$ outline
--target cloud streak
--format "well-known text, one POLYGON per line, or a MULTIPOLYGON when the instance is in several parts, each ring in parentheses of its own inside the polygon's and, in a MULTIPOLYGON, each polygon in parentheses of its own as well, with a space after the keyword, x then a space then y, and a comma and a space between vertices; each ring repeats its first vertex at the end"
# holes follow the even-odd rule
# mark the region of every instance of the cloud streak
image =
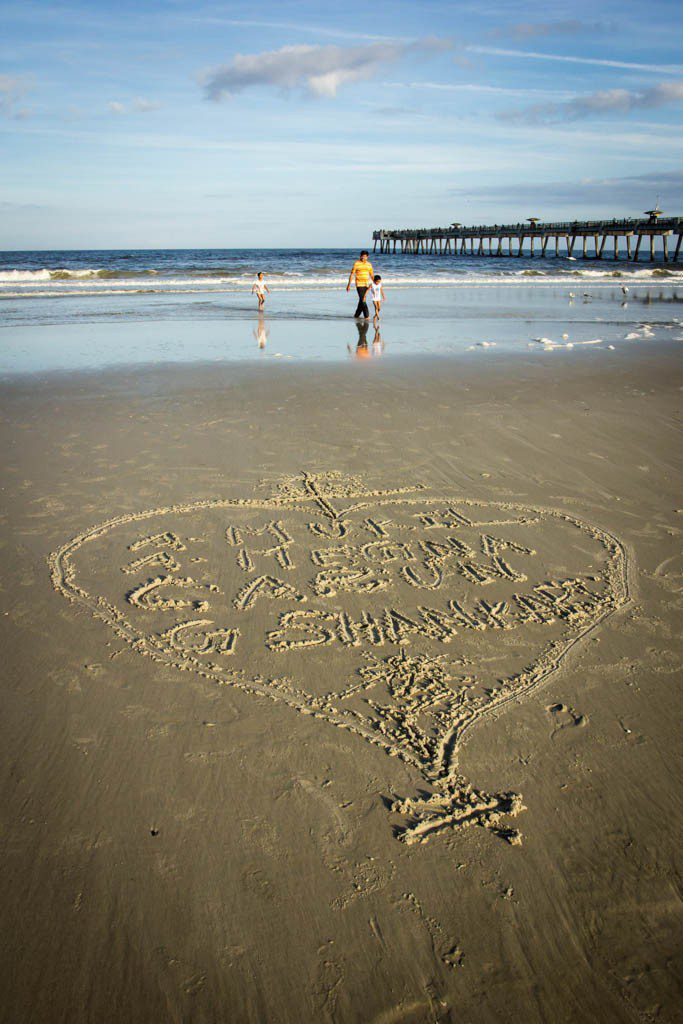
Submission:
POLYGON ((606 204, 612 206, 619 204, 637 214, 643 207, 651 205, 657 195, 661 195, 663 205, 673 209, 683 203, 683 169, 664 172, 653 172, 641 175, 622 177, 588 178, 574 181, 544 182, 533 181, 505 183, 501 185, 452 188, 449 194, 465 199, 511 202, 525 202, 544 203, 554 206, 558 204, 606 204))
POLYGON ((573 92, 566 90, 541 89, 530 87, 518 87, 496 86, 480 83, 450 83, 426 81, 413 81, 409 82, 386 82, 387 88, 395 88, 431 90, 435 92, 457 92, 515 96, 527 96, 542 95, 548 97, 567 99, 573 98, 573 92))
POLYGON ((295 32, 299 35, 304 33, 331 38, 363 41, 408 42, 404 37, 375 34, 325 26, 300 21, 296 22, 278 21, 266 19, 238 18, 227 18, 212 16, 198 15, 193 17, 182 16, 180 20, 190 23, 261 29, 272 31, 282 30, 295 32))
POLYGON ((601 23, 591 23, 583 22, 577 19, 568 19, 551 22, 541 22, 519 23, 493 30, 489 36, 493 38, 510 38, 521 40, 559 35, 564 36, 593 33, 603 33, 607 27, 601 23))
POLYGON ((0 74, 0 114, 15 118, 22 118, 28 116, 28 111, 18 105, 29 90, 27 82, 20 77, 0 74))
POLYGON ((517 50, 485 46, 469 45, 467 51, 485 55, 571 63, 629 70, 643 71, 661 74, 683 75, 683 65, 650 64, 620 61, 602 58, 583 57, 517 50))
POLYGON ((199 77, 207 99, 215 102, 254 87, 273 87, 285 92, 303 88, 316 97, 333 98, 342 86, 368 80, 384 67, 410 54, 421 55, 449 48, 451 44, 446 40, 424 39, 409 43, 395 42, 376 43, 364 46, 344 47, 332 45, 295 45, 256 54, 236 55, 230 63, 206 71, 199 77))
POLYGON ((138 97, 128 104, 118 101, 110 101, 107 105, 110 112, 117 115, 124 115, 133 113, 148 113, 159 109, 162 105, 158 102, 138 97))
POLYGON ((622 114, 641 109, 653 109, 664 106, 683 102, 683 80, 676 82, 665 82, 641 91, 631 91, 623 89, 602 90, 581 96, 577 96, 565 102, 538 103, 521 109, 503 112, 498 115, 498 119, 529 124, 550 123, 567 120, 572 121, 598 115, 618 113, 622 114))

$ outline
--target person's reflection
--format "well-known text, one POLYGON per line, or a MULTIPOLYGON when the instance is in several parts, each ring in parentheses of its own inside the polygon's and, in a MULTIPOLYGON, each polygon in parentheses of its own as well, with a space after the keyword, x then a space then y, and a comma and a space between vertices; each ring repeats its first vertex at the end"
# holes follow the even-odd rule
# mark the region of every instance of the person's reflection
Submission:
POLYGON ((384 349, 384 343, 381 336, 379 324, 375 325, 375 332, 372 344, 372 355, 375 357, 382 356, 384 349))
POLYGON ((358 335, 355 352, 349 344, 347 347, 349 353, 357 359, 366 359, 370 358, 370 354, 367 337, 369 326, 369 321, 359 320, 355 322, 358 335))
POLYGON ((268 329, 266 328, 264 315, 259 313, 257 326, 253 332, 254 338, 256 339, 259 350, 265 350, 269 333, 268 329))

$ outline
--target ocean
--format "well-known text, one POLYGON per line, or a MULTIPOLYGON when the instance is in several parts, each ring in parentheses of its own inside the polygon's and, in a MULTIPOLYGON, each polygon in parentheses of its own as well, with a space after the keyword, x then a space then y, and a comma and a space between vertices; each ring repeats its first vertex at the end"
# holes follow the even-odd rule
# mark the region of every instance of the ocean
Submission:
MULTIPOLYGON (((358 340, 351 317, 356 295, 344 293, 349 271, 358 249, 282 249, 100 250, 0 252, 0 373, 99 368, 112 365, 185 361, 281 358, 334 360, 348 357, 365 344, 363 332, 358 340), (269 287, 264 323, 258 323, 251 283, 260 269, 269 287)), ((645 320, 680 332, 675 306, 683 295, 683 266, 529 256, 507 258, 370 253, 375 271, 382 275, 387 297, 375 354, 414 354, 470 351, 478 347, 520 350, 542 339, 560 348, 567 323, 582 326, 568 346, 622 341, 645 320)))

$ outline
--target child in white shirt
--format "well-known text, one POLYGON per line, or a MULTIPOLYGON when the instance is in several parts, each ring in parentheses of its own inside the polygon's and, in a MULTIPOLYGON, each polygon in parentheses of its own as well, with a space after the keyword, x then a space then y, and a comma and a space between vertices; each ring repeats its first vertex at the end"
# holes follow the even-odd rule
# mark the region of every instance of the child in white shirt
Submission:
POLYGON ((374 307, 374 319, 379 320, 381 305, 385 298, 381 276, 376 274, 370 287, 371 297, 374 307))
POLYGON ((257 277, 252 287, 252 294, 256 293, 258 301, 258 309, 262 311, 265 301, 265 294, 270 292, 263 278, 263 272, 258 272, 257 277))

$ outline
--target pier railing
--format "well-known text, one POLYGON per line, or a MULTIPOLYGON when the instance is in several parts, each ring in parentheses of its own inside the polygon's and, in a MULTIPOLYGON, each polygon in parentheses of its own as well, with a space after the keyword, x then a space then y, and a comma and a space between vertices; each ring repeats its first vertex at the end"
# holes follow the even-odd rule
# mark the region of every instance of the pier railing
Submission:
POLYGON ((650 260, 654 262, 658 249, 664 262, 678 261, 683 237, 683 217, 662 217, 658 215, 645 219, 631 218, 544 223, 533 218, 524 223, 465 226, 455 223, 447 227, 408 229, 381 229, 373 232, 374 252, 390 253, 472 255, 503 257, 545 255, 572 257, 579 241, 582 258, 596 259, 607 258, 620 259, 620 238, 624 240, 627 260, 638 261, 644 241, 650 260), (669 250, 669 239, 676 236, 673 254, 669 250), (612 240, 611 252, 607 247, 608 240, 612 240), (661 246, 656 246, 655 239, 661 239, 661 246))

